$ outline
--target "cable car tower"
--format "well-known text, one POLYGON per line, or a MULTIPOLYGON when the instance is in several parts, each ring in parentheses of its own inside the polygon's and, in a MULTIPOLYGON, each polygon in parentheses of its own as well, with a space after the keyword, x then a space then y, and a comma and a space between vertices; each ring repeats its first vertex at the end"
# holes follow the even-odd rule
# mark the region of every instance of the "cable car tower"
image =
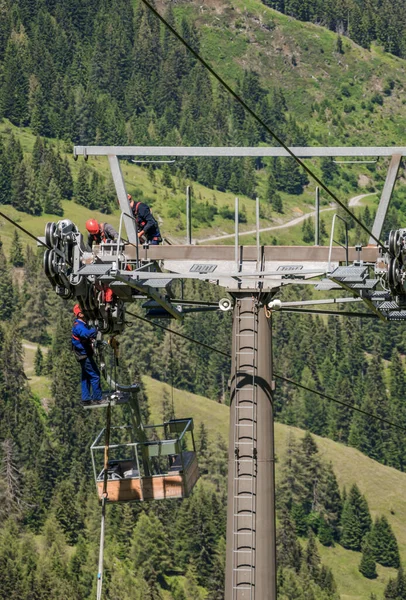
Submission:
MULTIPOLYGON (((290 156, 283 148, 269 147, 252 148, 120 147, 79 146, 74 148, 75 157, 107 156, 121 209, 118 243, 101 243, 89 252, 76 225, 66 220, 46 226, 44 264, 45 271, 57 294, 64 298, 76 297, 86 316, 101 332, 116 335, 124 330, 126 305, 143 298, 148 317, 166 317, 181 320, 186 313, 196 308, 173 298, 170 285, 174 280, 195 279, 223 287, 233 300, 220 300, 219 310, 233 310, 232 360, 229 444, 226 573, 225 600, 276 600, 276 557, 273 399, 275 387, 272 362, 272 315, 275 310, 318 312, 314 305, 333 303, 361 303, 368 312, 352 312, 345 315, 378 318, 384 320, 406 320, 406 229, 391 232, 386 244, 379 240, 401 159, 406 153, 406 148, 290 148, 298 157, 392 157, 369 245, 352 247, 348 246, 348 223, 344 220, 345 244, 335 242, 335 217, 329 246, 280 247, 259 245, 259 205, 257 200, 257 242, 254 247, 239 244, 238 203, 236 198, 235 246, 213 246, 179 245, 148 246, 139 244, 136 224, 130 208, 118 157, 290 156), (332 290, 345 292, 348 296, 285 304, 275 297, 282 287, 290 284, 311 285, 320 292, 332 290), (106 286, 114 292, 114 302, 110 306, 103 300, 106 286)), ((198 477, 192 419, 172 420, 158 427, 165 433, 163 441, 151 440, 140 418, 135 388, 116 388, 107 401, 107 425, 92 445, 92 457, 97 489, 104 509, 106 502, 141 500, 187 496, 198 477), (126 402, 131 408, 131 426, 125 429, 130 439, 110 442, 110 411, 115 402, 126 402), (96 461, 104 448, 104 468, 96 461), (191 445, 185 446, 186 436, 191 436, 191 445), (108 458, 117 451, 118 459, 108 458)), ((99 573, 101 577, 103 557, 101 553, 99 573)), ((101 583, 97 595, 101 599, 101 583)))

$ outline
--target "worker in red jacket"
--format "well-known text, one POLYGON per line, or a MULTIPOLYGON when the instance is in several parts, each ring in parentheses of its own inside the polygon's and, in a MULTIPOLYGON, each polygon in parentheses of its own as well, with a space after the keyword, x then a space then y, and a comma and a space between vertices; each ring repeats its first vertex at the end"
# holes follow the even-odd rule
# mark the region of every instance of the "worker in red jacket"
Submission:
POLYGON ((118 238, 118 234, 114 228, 110 224, 106 223, 100 223, 95 219, 91 219, 87 220, 86 224, 86 228, 89 234, 88 237, 88 245, 91 249, 94 244, 99 244, 102 242, 116 242, 118 238))
POLYGON ((162 242, 162 240, 158 224, 153 215, 148 205, 142 202, 135 202, 130 194, 127 195, 130 205, 130 206, 136 220, 138 231, 138 236, 141 242, 147 241, 146 242, 151 245, 157 245, 162 242))
POLYGON ((93 344, 97 334, 96 328, 89 326, 86 321, 82 310, 77 303, 73 309, 75 319, 72 330, 72 348, 78 361, 81 366, 82 373, 81 378, 82 403, 87 403, 102 400, 101 378, 99 369, 93 357, 94 353, 93 344))

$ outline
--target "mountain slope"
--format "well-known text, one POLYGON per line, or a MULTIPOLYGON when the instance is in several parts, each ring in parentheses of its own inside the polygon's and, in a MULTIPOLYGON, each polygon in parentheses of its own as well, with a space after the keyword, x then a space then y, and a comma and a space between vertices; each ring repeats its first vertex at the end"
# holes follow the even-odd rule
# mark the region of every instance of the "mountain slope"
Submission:
MULTIPOLYGON (((298 21, 265 6, 261 0, 225 0, 201 4, 196 0, 176 3, 175 12, 179 15, 184 14, 192 15, 202 37, 201 54, 231 83, 235 84, 244 68, 257 70, 269 91, 279 86, 283 91, 292 115, 308 126, 310 139, 326 145, 383 145, 402 144, 406 130, 406 119, 402 102, 406 81, 406 64, 404 60, 387 53, 375 45, 368 51, 347 38, 343 38, 343 53, 337 52, 337 34, 321 26, 298 21)), ((160 10, 164 10, 165 3, 160 2, 160 10)))
MULTIPOLYGON (((332 463, 341 491, 345 486, 347 490, 355 483, 366 497, 370 508, 372 518, 378 515, 385 515, 390 523, 397 538, 402 559, 406 561, 406 530, 404 526, 406 515, 404 500, 406 493, 406 474, 382 465, 367 457, 355 449, 315 435, 320 457, 326 461, 332 463)), ((385 568, 378 565, 378 579, 369 581, 357 571, 362 554, 346 550, 339 545, 329 548, 318 545, 323 562, 332 568, 341 598, 345 600, 364 600, 372 593, 382 595, 388 579, 396 573, 394 569, 385 568)), ((205 398, 179 390, 174 390, 174 399, 175 415, 179 417, 194 417, 196 432, 203 421, 209 433, 209 439, 214 440, 219 436, 228 441, 228 422, 229 408, 205 398)), ((148 394, 152 422, 162 422, 162 400, 164 393, 171 395, 171 386, 144 376, 143 380, 148 394)), ((277 457, 276 472, 277 481, 280 476, 280 469, 286 449, 287 436, 292 433, 299 439, 305 434, 303 430, 276 422, 275 427, 275 441, 277 457)))

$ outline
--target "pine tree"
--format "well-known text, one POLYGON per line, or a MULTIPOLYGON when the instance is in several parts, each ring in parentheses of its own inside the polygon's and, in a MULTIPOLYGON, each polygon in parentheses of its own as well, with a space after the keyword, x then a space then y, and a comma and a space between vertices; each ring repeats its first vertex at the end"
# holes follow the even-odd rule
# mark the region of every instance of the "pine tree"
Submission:
POLYGON ((77 180, 75 186, 75 194, 74 199, 77 203, 90 208, 90 201, 91 203, 90 194, 90 189, 88 181, 88 169, 84 162, 80 168, 77 180))
POLYGON ((278 567, 289 567, 298 571, 300 567, 302 553, 301 546, 296 536, 295 525, 290 514, 286 508, 283 508, 279 517, 280 526, 277 530, 276 538, 278 562, 278 567))
POLYGON ((42 372, 43 372, 44 360, 40 345, 38 345, 34 360, 34 365, 35 375, 37 376, 41 376, 42 372))
POLYGON ((362 557, 359 566, 359 570, 363 576, 369 579, 373 579, 377 577, 376 566, 373 553, 370 546, 368 541, 364 541, 362 548, 362 557))
POLYGON ((20 267, 24 266, 24 256, 18 232, 16 229, 14 231, 12 244, 10 250, 10 264, 16 267, 20 267))
POLYGON ((55 180, 52 178, 49 184, 49 187, 45 197, 43 207, 44 213, 62 216, 64 212, 62 206, 62 197, 60 189, 55 180))
POLYGON ((368 537, 369 545, 374 558, 381 565, 390 567, 399 568, 400 564, 400 559, 397 541, 390 525, 385 516, 377 517, 372 528, 371 532, 368 537))
POLYGON ((11 204, 11 193, 12 179, 11 168, 7 154, 1 137, 0 135, 0 205, 11 204))
POLYGON ((0 317, 1 321, 8 320, 10 319, 14 311, 14 291, 11 277, 6 258, 3 251, 1 239, 0 242, 0 317))
POLYGON ((21 515, 21 509, 22 489, 23 485, 22 476, 16 462, 16 449, 11 439, 6 439, 1 443, 2 457, 0 472, 0 512, 2 519, 6 519, 11 516, 15 517, 21 515))
POLYGON ((148 517, 145 513, 140 515, 136 526, 133 533, 131 556, 134 562, 134 567, 141 570, 147 582, 155 580, 160 576, 164 574, 168 564, 168 554, 166 536, 163 526, 157 517, 151 513, 148 517))
POLYGON ((367 502, 364 496, 363 497, 355 483, 351 488, 347 498, 344 503, 341 521, 342 531, 340 541, 341 545, 348 549, 357 550, 361 550, 363 539, 370 530, 372 522, 367 502))

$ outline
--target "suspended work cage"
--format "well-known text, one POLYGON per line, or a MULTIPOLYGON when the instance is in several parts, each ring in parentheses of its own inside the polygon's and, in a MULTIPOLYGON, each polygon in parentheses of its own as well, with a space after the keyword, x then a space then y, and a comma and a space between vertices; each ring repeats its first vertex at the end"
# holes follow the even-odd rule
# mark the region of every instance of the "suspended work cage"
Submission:
MULTIPOLYGON (((189 495, 199 477, 199 473, 193 429, 193 419, 173 419, 161 424, 142 427, 142 440, 135 440, 134 428, 130 426, 112 427, 109 448, 109 456, 107 474, 107 502, 141 501, 159 499, 183 498, 189 495)), ((95 480, 99 498, 102 499, 104 486, 105 472, 103 461, 105 446, 102 441, 106 431, 104 427, 91 446, 91 454, 95 480)))

